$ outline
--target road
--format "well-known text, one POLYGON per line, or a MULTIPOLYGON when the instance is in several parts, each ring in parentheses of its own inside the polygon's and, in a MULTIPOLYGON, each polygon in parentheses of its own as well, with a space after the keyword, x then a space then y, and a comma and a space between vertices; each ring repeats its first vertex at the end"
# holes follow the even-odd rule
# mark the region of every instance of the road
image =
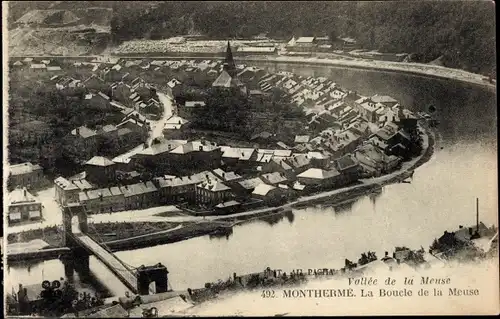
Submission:
MULTIPOLYGON (((189 222, 210 221, 258 214, 270 209, 264 208, 230 215, 199 217, 182 214, 175 206, 161 206, 140 210, 134 210, 105 214, 97 214, 89 216, 89 222, 97 223, 110 222, 189 222), (160 213, 165 213, 170 211, 173 216, 154 216, 160 213)), ((355 189, 369 185, 382 184, 408 171, 413 170, 416 163, 427 153, 429 146, 429 140, 427 135, 424 135, 423 142, 424 152, 419 156, 407 162, 403 163, 401 169, 385 175, 376 178, 362 179, 360 184, 308 196, 301 197, 294 201, 281 206, 283 208, 290 208, 294 205, 304 203, 318 199, 325 198, 355 189)), ((62 224, 61 211, 58 206, 49 214, 47 214, 47 221, 40 223, 11 227, 7 227, 7 234, 12 233, 62 224)), ((57 204, 53 199, 47 198, 48 194, 53 195, 54 188, 42 192, 50 205, 57 204)), ((277 209, 278 207, 272 208, 277 209)))
POLYGON ((161 92, 157 92, 160 102, 163 106, 163 110, 162 119, 155 121, 150 121, 151 129, 150 135, 148 139, 148 144, 150 147, 152 142, 155 138, 163 136, 163 129, 167 120, 174 114, 174 104, 172 99, 165 94, 161 92))

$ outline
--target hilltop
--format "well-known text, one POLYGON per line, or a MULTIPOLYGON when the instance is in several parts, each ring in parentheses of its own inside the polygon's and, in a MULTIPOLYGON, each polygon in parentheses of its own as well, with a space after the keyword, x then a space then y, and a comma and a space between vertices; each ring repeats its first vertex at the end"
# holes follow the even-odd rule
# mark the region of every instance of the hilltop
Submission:
POLYGON ((410 53, 414 62, 425 63, 436 61, 446 67, 463 69, 474 73, 495 74, 496 70, 494 3, 487 1, 400 2, 397 7, 390 2, 332 2, 235 1, 231 2, 215 1, 164 1, 119 1, 66 1, 44 2, 37 1, 25 2, 18 1, 9 5, 9 29, 17 32, 11 38, 13 51, 28 54, 50 54, 50 50, 82 54, 86 52, 99 53, 103 47, 113 47, 130 40, 158 40, 183 35, 201 35, 210 39, 250 38, 264 34, 273 39, 289 40, 293 37, 309 36, 337 38, 344 37, 355 39, 360 48, 390 53, 410 53), (74 30, 54 30, 55 27, 71 27, 95 29, 94 34, 90 31, 83 37, 73 36, 74 30), (58 38, 61 33, 65 35, 54 45, 49 44, 52 37, 58 38), (109 38, 101 39, 105 32, 109 38), (68 47, 63 50, 57 46, 68 47))
POLYGON ((103 51, 108 45, 111 36, 110 20, 111 22, 113 12, 111 8, 99 7, 89 7, 84 9, 80 8, 70 9, 37 9, 29 11, 10 23, 9 40, 9 54, 14 56, 19 55, 39 55, 43 54, 56 55, 74 55, 97 54, 103 51))

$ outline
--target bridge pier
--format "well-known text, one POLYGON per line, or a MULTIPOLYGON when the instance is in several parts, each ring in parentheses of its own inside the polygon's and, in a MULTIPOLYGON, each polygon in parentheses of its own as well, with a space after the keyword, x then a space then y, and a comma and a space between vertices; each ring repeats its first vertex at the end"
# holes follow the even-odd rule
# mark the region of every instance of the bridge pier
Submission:
POLYGON ((151 282, 155 282, 156 289, 155 293, 162 293, 168 291, 168 271, 166 267, 160 263, 156 264, 158 265, 146 267, 142 266, 137 269, 137 290, 140 295, 148 295, 150 291, 149 290, 149 286, 151 282))
POLYGON ((90 257, 88 253, 83 249, 76 249, 73 253, 73 266, 74 270, 78 273, 82 281, 87 281, 87 280, 90 276, 90 266, 89 261, 90 257))
POLYGON ((67 257, 63 259, 64 270, 65 276, 69 282, 73 282, 74 280, 74 270, 75 272, 74 262, 72 258, 67 258, 67 257))

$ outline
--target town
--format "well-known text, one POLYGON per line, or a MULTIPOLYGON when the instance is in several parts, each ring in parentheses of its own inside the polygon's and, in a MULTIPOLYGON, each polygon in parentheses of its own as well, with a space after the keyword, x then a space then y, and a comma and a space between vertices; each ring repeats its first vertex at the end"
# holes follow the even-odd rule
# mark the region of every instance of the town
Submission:
MULTIPOLYGON (((59 93, 72 98, 83 96, 82 102, 104 113, 104 119, 98 127, 91 128, 84 124, 73 128, 63 139, 62 147, 51 151, 73 155, 75 164, 83 170, 72 176, 60 176, 54 179, 55 200, 62 207, 80 204, 91 214, 137 209, 170 204, 181 205, 185 211, 198 214, 228 214, 260 206, 277 206, 293 198, 355 184, 359 179, 379 176, 395 170, 402 162, 422 153, 422 130, 417 124, 418 117, 388 96, 365 97, 325 78, 307 78, 284 72, 269 74, 265 70, 236 64, 233 58, 231 46, 228 42, 224 62, 205 60, 136 60, 109 58, 103 61, 75 62, 68 67, 72 69, 85 68, 89 78, 77 79, 65 75, 57 60, 39 60, 28 58, 11 62, 14 72, 50 73, 49 84, 59 93), (219 125, 219 130, 206 130, 212 124, 210 98, 203 99, 207 91, 213 96, 237 96, 245 100, 255 127, 239 136, 219 125), (139 76, 140 70, 147 70, 163 80, 159 83, 150 83, 139 76), (278 105, 286 109, 276 111, 262 108, 269 105, 278 105)), ((41 164, 28 162, 11 165, 9 183, 12 190, 9 211, 9 223, 43 218, 43 204, 29 192, 46 183, 41 164)), ((21 123, 19 128, 26 135, 26 124, 32 128, 21 143, 43 144, 42 123, 21 123)))

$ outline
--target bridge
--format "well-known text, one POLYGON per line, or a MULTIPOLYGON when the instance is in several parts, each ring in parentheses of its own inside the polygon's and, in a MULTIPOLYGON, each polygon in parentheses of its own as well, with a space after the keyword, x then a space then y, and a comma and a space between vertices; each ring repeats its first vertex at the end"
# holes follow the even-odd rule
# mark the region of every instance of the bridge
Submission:
POLYGON ((165 266, 160 264, 150 267, 134 267, 127 264, 121 260, 103 243, 99 243, 87 234, 88 230, 87 213, 86 208, 79 204, 70 204, 63 209, 63 244, 72 250, 72 256, 65 261, 65 271, 67 276, 75 270, 84 275, 90 273, 89 262, 89 256, 93 255, 99 260, 129 289, 135 294, 145 295, 166 292, 168 291, 168 272, 165 266), (78 225, 73 225, 72 221, 74 216, 78 216, 78 225), (150 282, 155 282, 156 289, 150 288, 150 282))

